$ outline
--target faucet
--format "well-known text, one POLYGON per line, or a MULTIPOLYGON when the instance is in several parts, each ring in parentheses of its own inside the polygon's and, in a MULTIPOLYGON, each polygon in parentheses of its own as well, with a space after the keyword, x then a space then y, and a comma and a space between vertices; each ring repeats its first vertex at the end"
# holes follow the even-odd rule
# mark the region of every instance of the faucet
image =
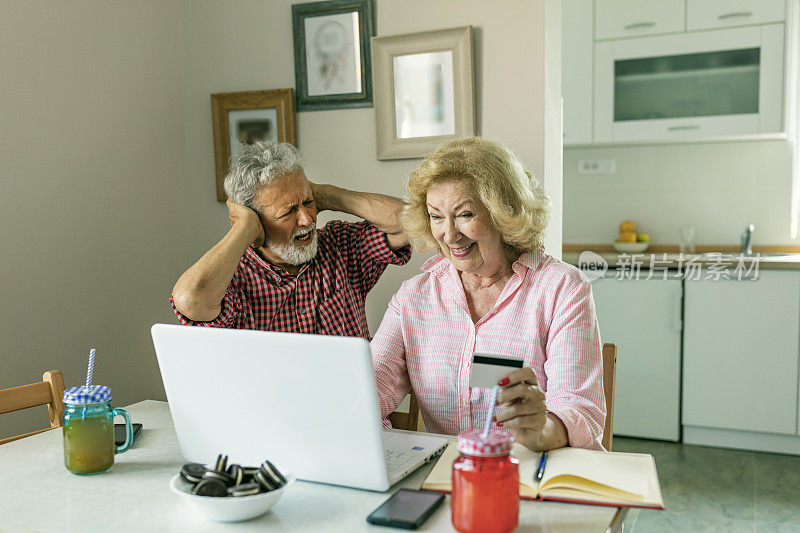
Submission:
POLYGON ((741 235, 741 248, 740 253, 744 255, 752 255, 752 243, 751 237, 754 230, 754 224, 750 224, 746 226, 744 231, 741 235))

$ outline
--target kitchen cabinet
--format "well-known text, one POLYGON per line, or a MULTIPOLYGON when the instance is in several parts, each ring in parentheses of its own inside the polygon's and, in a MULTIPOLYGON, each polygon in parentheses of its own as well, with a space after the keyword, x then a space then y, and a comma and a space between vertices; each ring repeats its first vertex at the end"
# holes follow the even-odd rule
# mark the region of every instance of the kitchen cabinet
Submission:
POLYGON ((766 25, 654 37, 598 42, 595 46, 594 142, 617 142, 651 140, 685 140, 781 131, 783 106, 784 24, 766 25))
POLYGON ((595 38, 599 40, 624 38, 645 35, 685 31, 685 0, 596 0, 596 9, 595 38))
MULTIPOLYGON (((762 271, 756 280, 745 281, 704 279, 685 281, 683 365, 683 398, 682 423, 686 426, 797 436, 798 427, 798 357, 800 353, 800 271, 762 271)), ((728 444, 738 447, 746 436, 724 433, 716 442, 724 442, 727 434, 728 444)), ((748 446, 758 448, 758 443, 748 446)))
POLYGON ((687 0, 686 11, 687 30, 697 30, 714 29, 738 25, 757 24, 784 22, 786 15, 786 5, 785 0, 687 0))
POLYGON ((788 38, 787 0, 563 0, 562 35, 562 77, 564 116, 564 145, 645 142, 701 141, 786 132, 787 102, 794 100, 794 88, 784 89, 788 74, 785 49, 788 38))
POLYGON ((618 343, 616 374, 614 420, 614 434, 629 436, 676 441, 680 438, 680 425, 681 315, 682 283, 680 279, 660 279, 618 280, 611 276, 594 281, 592 287, 602 341, 618 343))
POLYGON ((562 0, 562 11, 569 16, 562 16, 562 87, 563 109, 563 144, 589 144, 592 139, 592 97, 593 47, 592 31, 593 19, 592 3, 585 0, 562 0))

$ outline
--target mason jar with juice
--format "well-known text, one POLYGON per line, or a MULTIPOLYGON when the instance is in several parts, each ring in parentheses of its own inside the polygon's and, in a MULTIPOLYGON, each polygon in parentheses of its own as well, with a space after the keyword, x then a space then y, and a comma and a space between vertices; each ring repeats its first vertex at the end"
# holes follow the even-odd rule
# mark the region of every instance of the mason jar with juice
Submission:
POLYGON ((63 425, 64 466, 72 473, 82 475, 102 473, 110 469, 114 462, 114 454, 126 452, 131 445, 133 432, 130 415, 125 409, 110 407, 111 391, 109 387, 98 385, 70 387, 64 391, 63 400, 65 407, 63 425), (115 446, 114 437, 114 417, 118 415, 124 416, 126 427, 126 442, 121 446, 115 446))
POLYGON ((458 434, 458 450, 461 454, 452 465, 452 489, 451 512, 453 527, 461 533, 510 533, 517 527, 519 510, 519 476, 517 459, 511 456, 512 444, 511 436, 505 432, 472 430, 458 434))

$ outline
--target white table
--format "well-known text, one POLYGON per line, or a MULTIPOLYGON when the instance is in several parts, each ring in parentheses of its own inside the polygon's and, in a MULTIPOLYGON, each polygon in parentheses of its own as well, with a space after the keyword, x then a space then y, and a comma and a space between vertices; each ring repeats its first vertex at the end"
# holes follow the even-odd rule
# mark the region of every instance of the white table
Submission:
MULTIPOLYGON (((368 524, 365 517, 399 487, 418 488, 432 467, 427 464, 399 483, 387 494, 297 481, 269 513, 250 521, 228 524, 209 522, 195 515, 179 497, 171 492, 168 483, 185 462, 180 453, 167 403, 148 400, 127 407, 134 421, 142 423, 144 427, 130 451, 116 456, 115 464, 109 472, 94 476, 76 476, 64 468, 61 430, 54 430, 0 446, 0 531, 98 531, 119 533, 123 531, 280 531, 285 532, 331 531, 354 532, 361 531, 388 532, 392 530, 368 524)), ((519 531, 572 532, 618 530, 623 513, 614 508, 546 502, 521 501, 519 531)), ((451 531, 449 495, 446 501, 424 525, 420 531, 451 531)))

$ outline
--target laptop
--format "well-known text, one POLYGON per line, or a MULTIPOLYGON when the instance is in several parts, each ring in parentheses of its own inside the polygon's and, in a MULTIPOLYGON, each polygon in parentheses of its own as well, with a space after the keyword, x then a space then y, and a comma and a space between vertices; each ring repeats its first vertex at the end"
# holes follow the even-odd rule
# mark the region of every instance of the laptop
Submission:
POLYGON ((220 453, 228 455, 231 462, 256 466, 267 459, 303 480, 377 491, 383 491, 441 453, 447 445, 447 439, 419 433, 382 430, 369 342, 360 338, 155 324, 151 329, 155 349, 181 452, 188 461, 206 464, 213 462, 220 453))

